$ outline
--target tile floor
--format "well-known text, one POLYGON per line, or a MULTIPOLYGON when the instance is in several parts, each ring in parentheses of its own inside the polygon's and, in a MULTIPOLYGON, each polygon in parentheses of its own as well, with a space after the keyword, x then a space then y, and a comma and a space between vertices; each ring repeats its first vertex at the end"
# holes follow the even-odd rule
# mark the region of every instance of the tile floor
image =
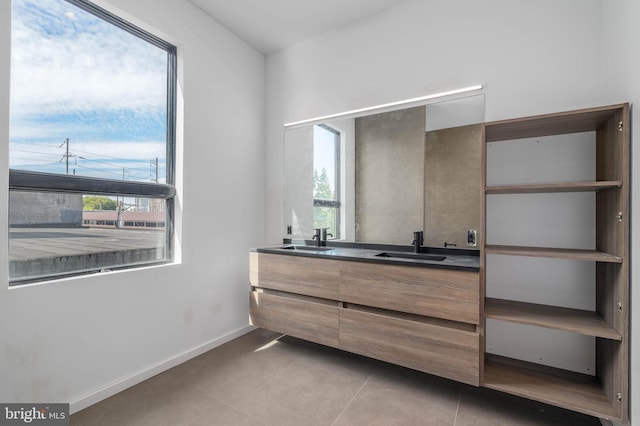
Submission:
POLYGON ((489 390, 469 386, 285 336, 265 330, 258 329, 135 386, 71 416, 71 425, 154 425, 230 425, 248 426, 273 425, 403 425, 508 426, 523 425, 600 426, 598 419, 489 390))

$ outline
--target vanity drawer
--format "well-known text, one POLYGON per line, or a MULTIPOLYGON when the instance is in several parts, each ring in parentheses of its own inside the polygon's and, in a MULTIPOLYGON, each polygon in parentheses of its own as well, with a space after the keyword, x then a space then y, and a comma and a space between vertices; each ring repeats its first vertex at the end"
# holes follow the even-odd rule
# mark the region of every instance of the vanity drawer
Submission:
POLYGON ((255 290, 251 292, 250 308, 251 324, 263 328, 326 345, 336 347, 338 346, 338 335, 339 313, 338 302, 321 300, 292 294, 259 290, 255 290))
POLYGON ((344 262, 341 272, 340 300, 356 304, 363 305, 468 323, 480 324, 480 297, 479 272, 473 272, 447 269, 374 264, 370 263, 344 262))
MULTIPOLYGON (((435 322, 423 322, 416 318, 407 317, 403 319, 402 314, 391 315, 383 313, 369 312, 355 308, 340 309, 340 348, 352 352, 439 376, 477 386, 479 385, 479 359, 480 337, 473 325, 459 323, 455 326, 444 326, 435 322)), ((450 322, 438 320, 442 323, 450 322)))
POLYGON ((312 296, 328 299, 338 300, 339 295, 339 266, 341 262, 329 259, 314 259, 308 257, 251 252, 250 257, 250 281, 253 286, 312 296))

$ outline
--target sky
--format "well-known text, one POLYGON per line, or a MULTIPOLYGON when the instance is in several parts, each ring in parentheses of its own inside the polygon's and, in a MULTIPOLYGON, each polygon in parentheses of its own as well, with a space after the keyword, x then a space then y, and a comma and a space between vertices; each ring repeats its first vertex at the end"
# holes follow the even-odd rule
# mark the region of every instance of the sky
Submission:
POLYGON ((336 186, 336 147, 336 138, 334 133, 325 129, 322 126, 314 125, 314 144, 314 171, 319 174, 320 174, 324 168, 326 170, 331 189, 335 194, 336 186))
POLYGON ((69 144, 69 174, 119 179, 146 181, 155 180, 155 158, 159 160, 158 181, 165 182, 167 79, 167 52, 62 0, 12 0, 11 92, 10 121, 10 168, 66 174, 66 139, 69 144))

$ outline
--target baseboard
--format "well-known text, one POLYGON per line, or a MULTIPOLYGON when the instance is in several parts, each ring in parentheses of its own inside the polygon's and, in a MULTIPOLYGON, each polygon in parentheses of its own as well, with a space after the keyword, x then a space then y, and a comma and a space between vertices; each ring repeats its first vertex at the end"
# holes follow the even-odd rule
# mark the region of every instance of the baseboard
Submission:
POLYGON ((70 403, 70 415, 99 402, 143 381, 185 362, 214 348, 219 346, 243 335, 255 329, 255 327, 249 325, 232 332, 166 360, 154 366, 111 384, 99 390, 86 395, 70 403))

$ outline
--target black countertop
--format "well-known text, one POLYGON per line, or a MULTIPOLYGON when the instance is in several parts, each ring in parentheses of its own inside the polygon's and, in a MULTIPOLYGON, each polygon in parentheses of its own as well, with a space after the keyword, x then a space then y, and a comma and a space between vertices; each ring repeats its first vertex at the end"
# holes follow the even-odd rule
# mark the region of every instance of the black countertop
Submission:
POLYGON ((260 253, 266 253, 307 257, 388 264, 423 267, 461 270, 478 272, 480 268, 479 250, 423 247, 421 253, 422 257, 432 257, 429 259, 415 258, 410 247, 404 246, 346 243, 337 243, 333 244, 330 240, 327 247, 316 247, 312 245, 294 244, 281 244, 257 248, 251 250, 260 253), (380 256, 383 252, 389 256, 380 256))

